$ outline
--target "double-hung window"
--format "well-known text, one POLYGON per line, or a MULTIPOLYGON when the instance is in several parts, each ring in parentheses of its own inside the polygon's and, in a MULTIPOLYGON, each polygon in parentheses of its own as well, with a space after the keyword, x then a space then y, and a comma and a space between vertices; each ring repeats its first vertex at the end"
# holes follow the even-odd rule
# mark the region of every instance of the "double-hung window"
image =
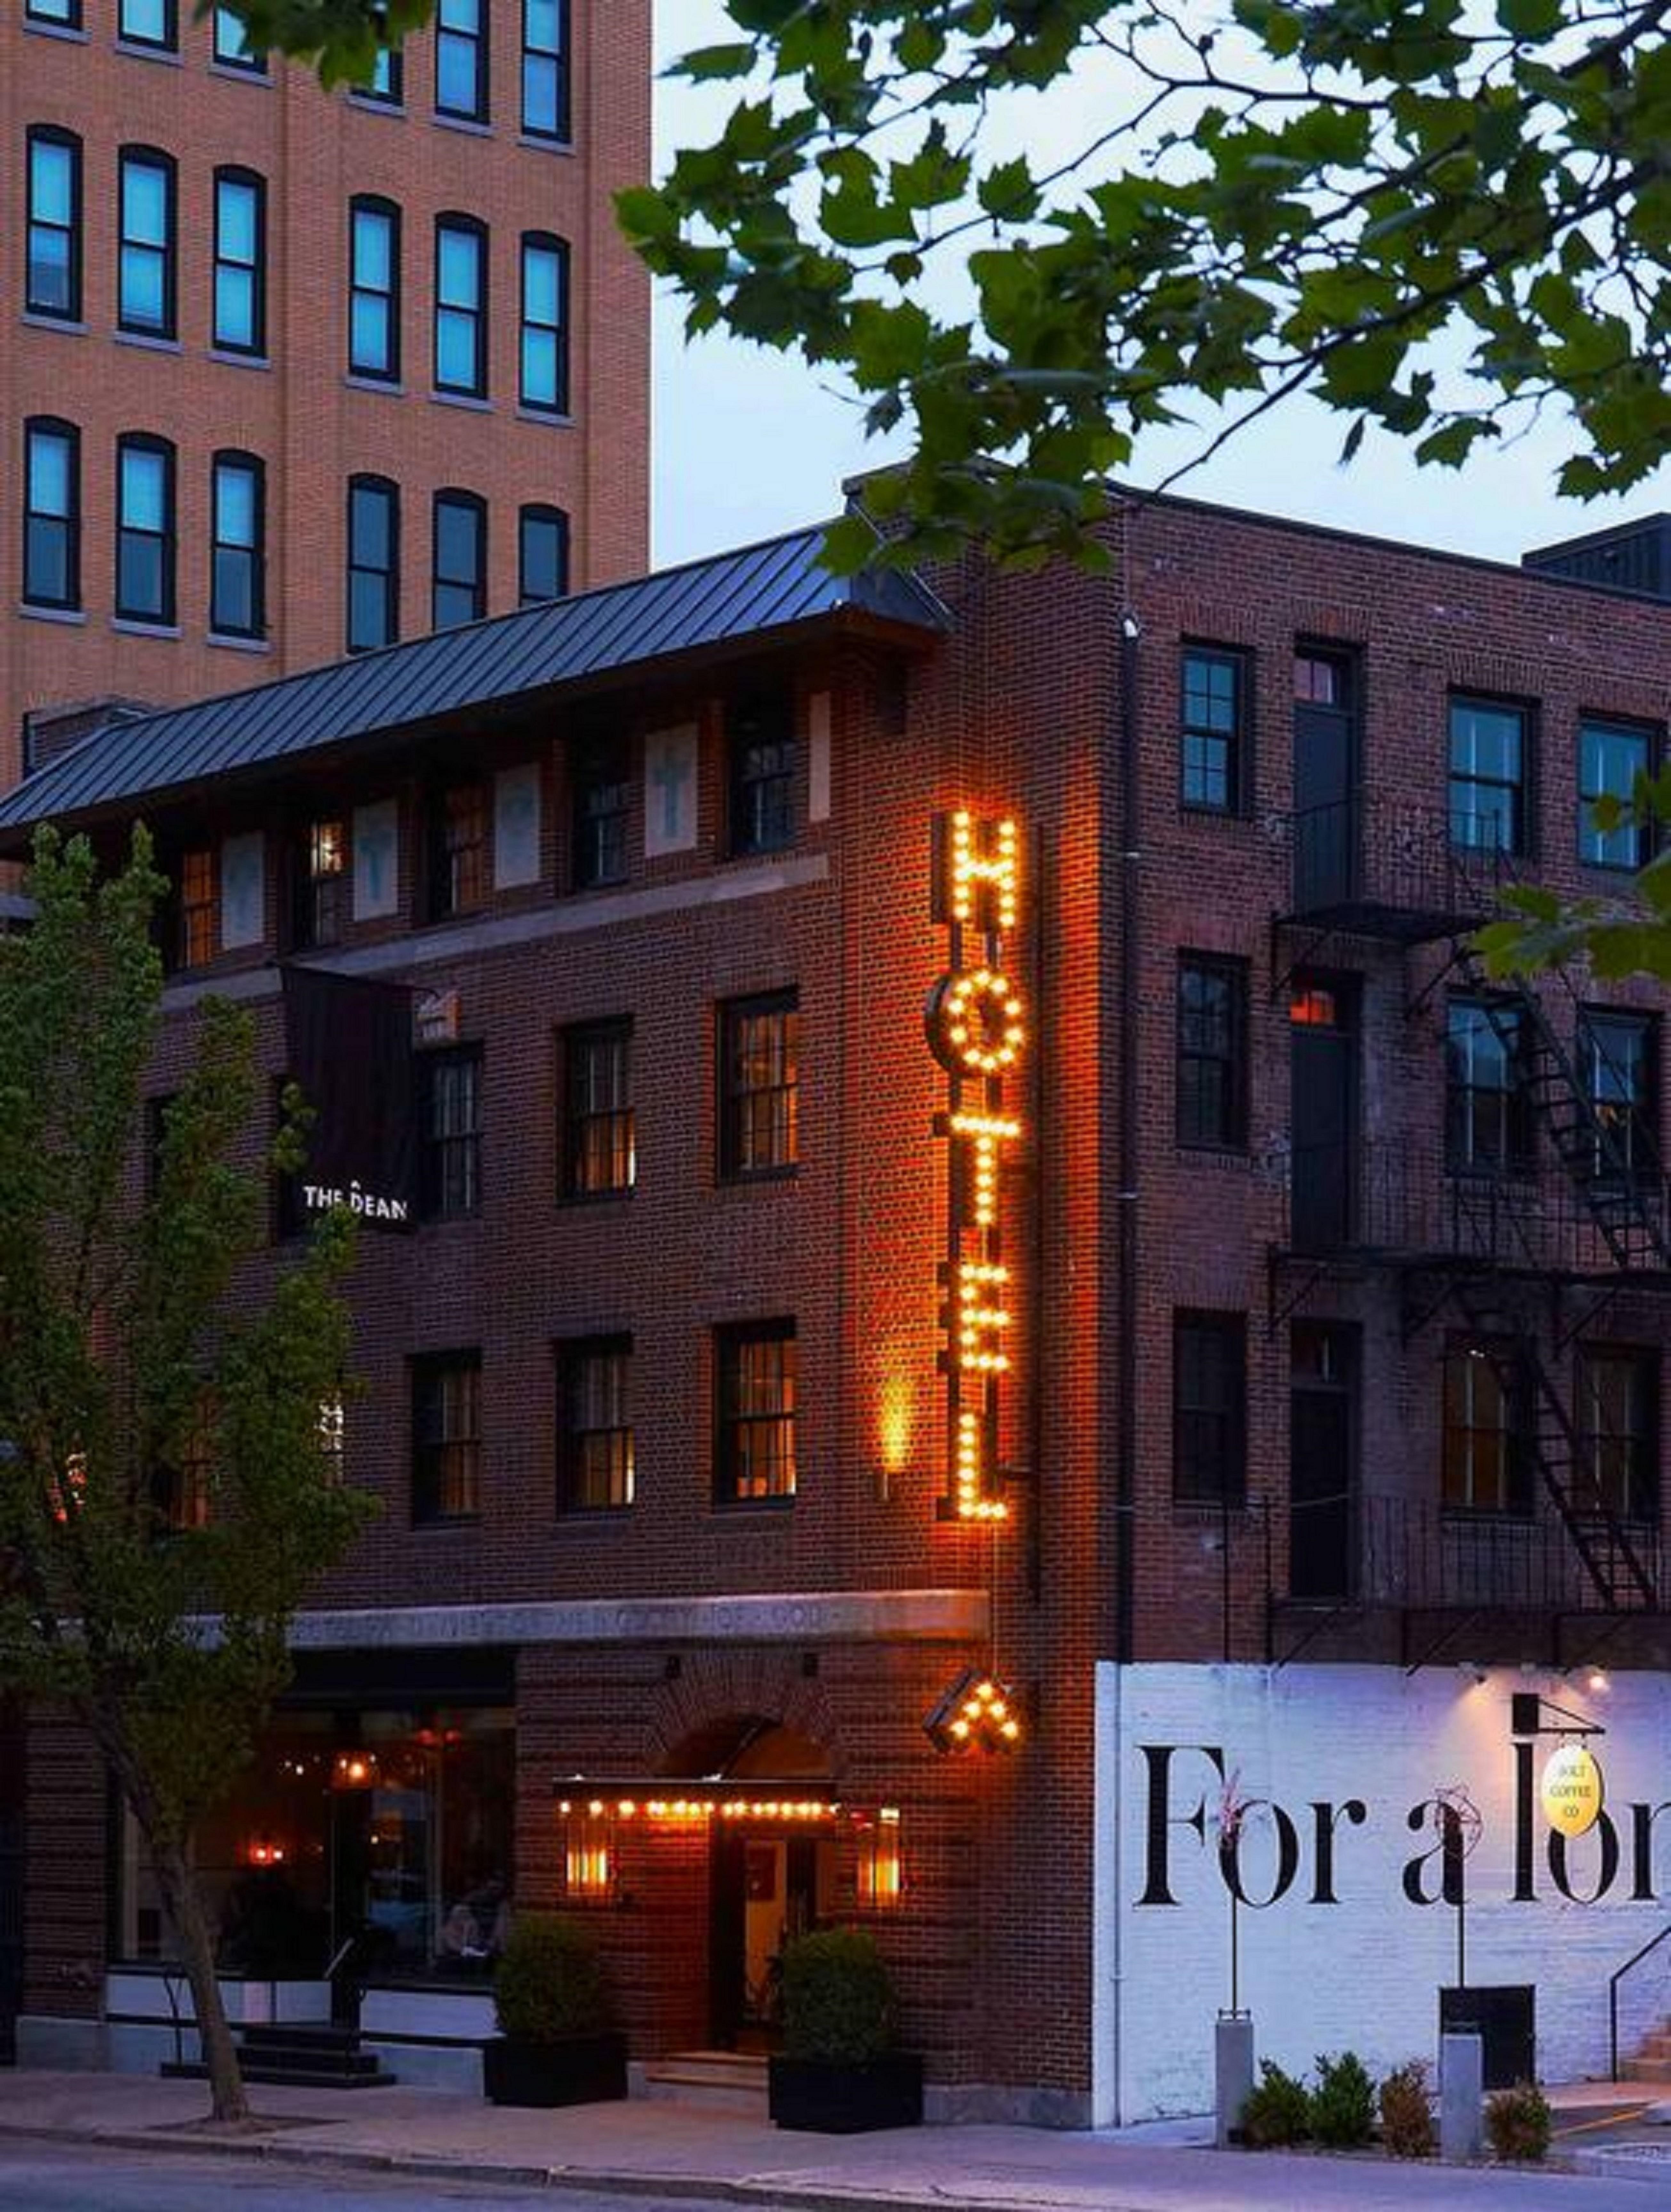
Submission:
POLYGON ((569 526, 567 515, 560 508, 542 505, 522 506, 519 514, 519 602, 522 607, 564 597, 569 584, 569 526))
POLYGON ((149 149, 124 149, 119 159, 119 226, 118 324, 127 333, 172 339, 176 331, 176 167, 170 156, 149 149))
POLYGON ((792 698, 787 691, 772 691, 733 700, 728 707, 726 721, 730 848, 738 856, 774 851, 790 846, 794 838, 793 795, 795 761, 792 698))
POLYGON ((796 990, 731 1001, 722 1006, 719 1028, 720 1095, 719 1164, 722 1179, 738 1180, 793 1173, 798 1166, 800 1014, 796 990))
POLYGON ((412 1361, 412 1518, 418 1523, 473 1519, 480 1510, 482 1443, 481 1358, 478 1351, 430 1355, 412 1361))
POLYGON ((175 620, 174 452, 167 441, 135 434, 118 440, 115 612, 120 618, 167 626, 175 620))
POLYGON ((118 37, 123 43, 164 52, 175 51, 178 44, 177 15, 174 0, 119 0, 118 16, 118 37))
POLYGON ((1180 800, 1186 808, 1231 815, 1242 811, 1246 769, 1248 682, 1246 656, 1233 649, 1191 645, 1184 647, 1181 663, 1181 703, 1180 800))
POLYGON ((52 417, 34 417, 24 425, 25 500, 21 597, 27 605, 65 611, 80 605, 80 441, 78 430, 70 423, 52 417))
POLYGON ((431 797, 428 826, 428 917, 439 921, 474 912, 485 903, 487 885, 486 795, 484 785, 473 781, 441 787, 431 797))
POLYGON ((482 1060, 479 1048, 473 1046, 426 1054, 420 1061, 422 1086, 420 1200, 423 1215, 429 1220, 456 1219, 477 1214, 481 1204, 482 1060))
POLYGON ((570 1512, 622 1510, 633 1504, 635 1490, 635 1443, 631 1401, 631 1338, 611 1337, 581 1340, 560 1347, 562 1421, 559 1476, 559 1509, 570 1512))
POLYGON ((1579 726, 1579 859, 1595 867, 1633 872, 1644 864, 1650 850, 1647 825, 1631 819, 1603 828, 1595 817, 1597 799, 1630 804, 1637 779, 1652 772, 1652 750, 1649 733, 1644 729, 1588 718, 1579 726))
POLYGON ((563 1038, 564 1119, 563 1194, 571 1200, 621 1195, 632 1190, 636 1176, 636 1126, 631 1090, 631 1023, 624 1019, 577 1025, 565 1031, 563 1038))
POLYGON ((347 842, 345 822, 338 817, 312 818, 302 828, 292 848, 292 943, 296 951, 332 946, 341 941, 345 915, 347 878, 347 842))
POLYGON ((1247 969, 1241 960, 1187 953, 1180 956, 1177 994, 1175 1113, 1177 1141, 1180 1146, 1239 1150, 1246 1146, 1247 1127, 1247 969))
POLYGON ((522 37, 521 126, 527 137, 561 142, 569 139, 570 127, 570 0, 521 0, 522 37))
POLYGON ((212 534, 210 627, 222 635, 256 640, 265 635, 265 471, 260 461, 247 454, 225 452, 215 455, 212 473, 212 534))
POLYGON ((448 489, 435 495, 431 629, 440 630, 480 620, 486 613, 486 511, 484 501, 473 495, 448 489))
POLYGON ((795 1321, 784 1319, 724 1328, 717 1334, 716 1501, 727 1505, 792 1498, 796 1491, 797 1346, 795 1321))
POLYGON ((436 13, 436 113, 456 119, 485 123, 488 111, 488 62, 485 0, 440 0, 436 13))
POLYGON ((570 753, 572 776, 573 874, 576 888, 584 890, 625 881, 627 873, 627 836, 631 791, 625 745, 617 736, 600 736, 577 741, 570 753))
POLYGON ((210 847, 190 848, 180 854, 174 899, 176 930, 173 952, 173 964, 182 969, 198 968, 211 961, 216 954, 216 915, 215 856, 210 847))
POLYGON ((1656 1051, 1657 1030, 1653 1017, 1624 1010, 1586 1008, 1581 1015, 1576 1036, 1580 1076, 1601 1129, 1596 1141, 1595 1172, 1601 1176, 1646 1177, 1658 1175, 1656 1051))
POLYGON ((45 126, 30 131, 27 140, 27 193, 25 308, 32 314, 74 322, 82 313, 82 148, 79 137, 45 126))
POLYGON ((1579 1452, 1575 1502, 1580 1511, 1609 1515, 1617 1519, 1647 1522, 1656 1520, 1658 1488, 1658 1364, 1656 1353, 1639 1348, 1584 1346, 1579 1352, 1576 1364, 1576 1411, 1579 1452))
POLYGON ((395 641, 399 635, 399 489, 391 480, 372 476, 357 476, 350 479, 347 516, 347 571, 346 649, 351 653, 376 649, 395 641))
POLYGON ((436 234, 434 381, 437 392, 478 398, 485 397, 487 390, 487 338, 485 293, 486 231, 472 218, 448 214, 437 219, 436 234))
POLYGON ((362 196, 351 201, 350 213, 349 369, 351 374, 391 383, 399 380, 400 362, 400 212, 393 204, 380 198, 362 196))
POLYGON ((258 76, 265 75, 267 65, 265 55, 249 46, 246 27, 241 18, 229 8, 217 6, 213 9, 213 56, 216 65, 258 76))
POLYGON ((1180 1503, 1240 1504, 1246 1492, 1246 1320, 1243 1315, 1179 1310, 1174 1316, 1173 1373, 1174 1426, 1174 1497, 1180 1503))
POLYGON ((1528 852, 1529 712, 1524 706, 1460 695, 1449 702, 1449 757, 1448 805, 1450 843, 1458 849, 1517 855, 1528 852))
POLYGON ((520 398, 522 406, 533 411, 561 415, 569 412, 568 248, 564 242, 551 234, 531 233, 522 235, 521 270, 520 398))
POLYGON ((1527 1515, 1532 1507, 1529 1393, 1523 1364, 1512 1344, 1458 1340, 1447 1351, 1443 1371, 1443 1432, 1442 1499, 1447 1511, 1527 1515))
POLYGON ((265 195, 264 179, 248 170, 231 168, 216 171, 214 184, 214 258, 211 341, 221 350, 256 357, 265 354, 265 195))
POLYGON ((1448 1008, 1446 1049, 1446 1163, 1452 1174, 1521 1175, 1530 1170, 1535 1161, 1535 1143, 1527 1081, 1528 1034, 1523 1009, 1511 1000, 1454 999, 1448 1008))

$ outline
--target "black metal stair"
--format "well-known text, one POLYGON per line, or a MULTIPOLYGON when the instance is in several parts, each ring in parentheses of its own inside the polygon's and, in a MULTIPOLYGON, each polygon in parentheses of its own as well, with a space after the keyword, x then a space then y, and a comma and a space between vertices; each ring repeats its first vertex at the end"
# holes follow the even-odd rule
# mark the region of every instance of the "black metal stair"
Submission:
MULTIPOLYGON (((321 2025, 281 2024, 244 2027, 238 2043, 242 2077, 248 2082, 341 2089, 360 2089, 393 2086, 398 2077, 384 2070, 377 2055, 360 2049, 358 2031, 321 2025)), ((199 2063, 165 2064, 162 2071, 168 2078, 204 2079, 207 2069, 199 2063)))

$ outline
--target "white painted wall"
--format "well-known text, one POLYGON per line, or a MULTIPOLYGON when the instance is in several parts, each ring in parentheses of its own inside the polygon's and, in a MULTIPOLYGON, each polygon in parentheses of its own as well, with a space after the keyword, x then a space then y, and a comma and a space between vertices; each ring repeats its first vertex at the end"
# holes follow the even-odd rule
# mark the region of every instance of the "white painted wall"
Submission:
MULTIPOLYGON (((1167 1875, 1175 1905, 1145 1905, 1150 1772, 1143 1746, 1217 1746, 1244 1798, 1276 1799, 1297 1824, 1302 1861, 1293 1889, 1265 1911, 1241 1910, 1241 2002, 1255 2016, 1258 2051, 1300 2073, 1321 2052, 1353 2047, 1374 2069, 1436 2051, 1438 1988, 1455 1981, 1455 1913, 1444 1905, 1412 1905, 1401 1887, 1405 1866, 1437 1841, 1430 1826, 1412 1833, 1407 1814, 1440 1786, 1464 1784, 1484 1818, 1482 1838, 1467 1868, 1469 1984, 1535 1984, 1540 2075, 1552 2082, 1607 2072, 1608 1976, 1671 1918, 1671 1675, 1622 1673, 1603 1689, 1499 1668, 1478 1685, 1454 1668, 1296 1667, 1101 1666, 1098 1668, 1099 1837, 1096 1915, 1096 2118, 1124 2121, 1211 2109, 1213 2020, 1229 2001, 1229 1900, 1217 1856, 1220 1781, 1199 1749, 1179 1751, 1170 1764, 1167 1875), (1609 1893, 1591 1905, 1566 1900, 1552 1881, 1541 1813, 1534 1824, 1536 1902, 1514 1901, 1515 1764, 1509 1699, 1528 1689, 1604 1724, 1607 1734, 1593 1740, 1622 1847, 1622 1868, 1609 1893), (1362 1825, 1335 1825, 1333 1905, 1314 1903, 1316 1803, 1362 1803, 1362 1825), (1650 1877, 1657 1901, 1632 1901, 1631 1802, 1666 1808, 1651 1826, 1650 1877), (1180 1822, 1199 1813, 1204 1838, 1180 1822)), ((1671 2011, 1671 1943, 1630 1983, 1622 2014, 1626 2052, 1652 2020, 1671 2011)), ((1251 1897, 1268 1894, 1277 1861, 1277 1829, 1270 1812, 1254 1812, 1244 1835, 1244 1883, 1251 1897)), ((1595 1832, 1569 1846, 1570 1886, 1583 1898, 1595 1890, 1601 1838, 1595 1832)), ((1550 1735, 1535 1746, 1536 1771, 1558 1741, 1550 1735)), ((1437 1860, 1424 1870, 1427 1889, 1437 1888, 1437 1860)))

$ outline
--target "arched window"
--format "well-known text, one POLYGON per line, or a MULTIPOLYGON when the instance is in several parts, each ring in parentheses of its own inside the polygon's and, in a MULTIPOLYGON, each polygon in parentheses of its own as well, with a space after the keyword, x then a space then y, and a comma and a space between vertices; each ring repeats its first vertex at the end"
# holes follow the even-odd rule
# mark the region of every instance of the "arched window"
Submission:
POLYGON ((75 425, 58 418, 38 416, 24 424, 24 502, 21 597, 32 606, 70 610, 80 605, 80 433, 75 425))
POLYGON ((130 147, 121 149, 119 164, 119 232, 118 319, 119 329, 130 333, 171 339, 176 335, 176 166, 172 157, 153 148, 130 147))
POLYGON ((26 312, 58 319, 78 322, 82 314, 82 141, 73 134, 49 126, 31 129, 27 137, 26 312))

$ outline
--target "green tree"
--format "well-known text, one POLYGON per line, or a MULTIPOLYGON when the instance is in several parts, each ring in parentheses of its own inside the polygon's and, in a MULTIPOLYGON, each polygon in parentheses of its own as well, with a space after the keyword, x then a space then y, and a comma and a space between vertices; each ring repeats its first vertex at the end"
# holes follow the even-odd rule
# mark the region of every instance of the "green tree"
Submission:
MULTIPOLYGON (((1490 972, 1499 976, 1528 975, 1574 962, 1586 962, 1598 978, 1613 981, 1639 974, 1671 985, 1671 848, 1667 848, 1640 868, 1619 896, 1563 902, 1555 892, 1537 885, 1519 885, 1503 893, 1503 915, 1479 932, 1477 942, 1490 972)), ((1655 779, 1643 777, 1631 801, 1607 796, 1592 802, 1590 813, 1598 830, 1609 832, 1633 823, 1656 837, 1671 818, 1671 768, 1655 779)))
MULTIPOLYGON (((28 884, 37 908, 30 929, 0 940, 0 1682, 74 1716, 107 1760, 142 1835, 192 1988, 218 2118, 247 2118, 244 2090, 216 1981, 214 1938, 192 1867, 192 1832, 235 1779, 287 1674, 287 1620, 317 1573, 343 1553, 363 1520, 365 1501, 338 1484, 320 1440, 321 1410, 342 1389, 349 1323, 335 1288, 349 1255, 349 1224, 332 1220, 299 1259, 269 1273, 253 1262, 262 1237, 265 1167, 251 1139, 265 1108, 247 1013, 208 1000, 151 1157, 142 1092, 160 1036, 162 973, 150 924, 163 885, 138 828, 126 867, 101 882, 86 840, 39 836, 28 884)), ((285 1160, 300 1160, 300 1131, 292 1115, 279 1142, 285 1160)))

